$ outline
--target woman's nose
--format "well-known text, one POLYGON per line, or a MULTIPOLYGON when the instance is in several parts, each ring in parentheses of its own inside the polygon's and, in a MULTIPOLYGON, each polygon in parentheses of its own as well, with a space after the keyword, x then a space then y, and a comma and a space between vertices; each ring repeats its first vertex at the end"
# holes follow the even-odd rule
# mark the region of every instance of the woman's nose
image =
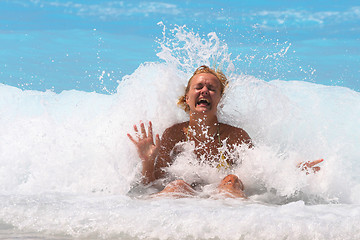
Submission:
POLYGON ((208 90, 208 89, 205 85, 201 90, 201 94, 206 95, 209 93, 208 90))

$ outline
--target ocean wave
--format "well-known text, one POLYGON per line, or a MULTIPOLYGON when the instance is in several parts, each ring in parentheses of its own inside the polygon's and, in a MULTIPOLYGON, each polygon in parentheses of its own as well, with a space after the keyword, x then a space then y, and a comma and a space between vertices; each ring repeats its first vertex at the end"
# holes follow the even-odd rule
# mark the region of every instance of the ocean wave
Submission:
MULTIPOLYGON (((120 239, 178 239, 186 237, 190 239, 355 239, 359 238, 360 161, 359 137, 360 107, 360 93, 344 87, 327 86, 301 81, 266 81, 247 74, 241 74, 232 68, 233 59, 226 44, 213 33, 203 36, 183 27, 167 30, 163 24, 164 36, 158 40, 160 48, 159 55, 160 61, 144 62, 132 73, 122 78, 117 87, 117 91, 109 95, 73 90, 60 92, 25 90, 0 83, 0 236, 4 238, 23 236, 23 232, 30 233, 31 238, 64 239, 68 238, 89 239, 120 239), (201 198, 179 199, 136 199, 128 195, 129 190, 140 181, 141 162, 133 145, 126 136, 139 121, 153 121, 153 132, 161 134, 170 125, 189 119, 187 114, 176 106, 177 98, 183 94, 187 80, 196 66, 200 64, 210 64, 218 62, 228 75, 230 83, 219 105, 218 120, 245 129, 256 144, 253 150, 241 151, 241 161, 234 171, 243 181, 250 200, 201 198), (306 175, 295 166, 299 161, 325 158, 318 173, 306 175)), ((224 176, 224 172, 213 169, 208 173, 205 168, 192 168, 187 161, 178 161, 173 170, 177 175, 192 178, 188 173, 195 170, 212 182, 224 176)), ((291 46, 287 43, 282 45, 276 55, 268 52, 267 59, 280 60, 291 46)), ((106 77, 106 72, 100 71, 101 76, 106 77)))

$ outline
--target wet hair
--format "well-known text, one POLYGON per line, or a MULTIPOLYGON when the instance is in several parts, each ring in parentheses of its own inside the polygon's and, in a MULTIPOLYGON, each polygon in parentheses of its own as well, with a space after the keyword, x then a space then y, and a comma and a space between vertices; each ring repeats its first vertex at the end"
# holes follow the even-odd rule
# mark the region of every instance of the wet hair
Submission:
POLYGON ((222 71, 218 69, 216 70, 209 67, 205 65, 201 65, 203 66, 198 67, 193 74, 189 80, 187 86, 185 90, 185 94, 179 98, 178 103, 177 103, 179 107, 181 107, 185 112, 189 112, 191 110, 186 102, 186 96, 189 91, 191 81, 195 75, 202 73, 208 73, 212 74, 217 77, 221 84, 220 83, 221 90, 220 88, 221 97, 223 94, 225 89, 228 84, 228 81, 226 77, 222 71))

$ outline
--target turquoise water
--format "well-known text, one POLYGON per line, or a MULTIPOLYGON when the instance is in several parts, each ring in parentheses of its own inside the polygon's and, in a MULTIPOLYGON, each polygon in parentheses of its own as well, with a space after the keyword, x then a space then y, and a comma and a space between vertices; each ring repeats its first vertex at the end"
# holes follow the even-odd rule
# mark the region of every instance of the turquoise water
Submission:
POLYGON ((249 74, 264 80, 302 80, 329 85, 345 86, 360 91, 360 39, 360 5, 355 1, 315 1, 309 2, 269 1, 185 1, 181 3, 177 1, 144 2, 140 1, 63 1, 19 1, 0 1, 0 43, 1 47, 0 74, 0 82, 25 89, 43 90, 52 89, 56 92, 72 89, 113 93, 122 77, 133 72, 140 64, 149 61, 159 61, 155 54, 159 51, 156 39, 162 37, 162 29, 156 24, 161 21, 170 29, 176 25, 185 26, 202 36, 214 31, 228 46, 233 58, 239 57, 236 67, 238 73, 249 74), (286 53, 279 53, 285 47, 290 47, 286 53), (107 74, 99 81, 104 70, 107 74))
MULTIPOLYGON (((359 34, 360 5, 353 1, 286 2, 282 1, 188 1, 180 2, 102 1, 0 1, 0 160, 0 239, 271 239, 360 239, 360 233, 360 150, 358 145, 360 141, 359 34), (174 123, 184 121, 189 117, 175 105, 191 73, 201 64, 221 66, 231 81, 220 105, 218 114, 220 121, 246 129, 257 147, 252 150, 237 148, 242 159, 233 171, 243 181, 249 200, 200 198, 182 199, 147 199, 130 197, 128 192, 139 179, 141 165, 134 147, 126 136, 140 120, 153 122, 154 132, 159 134, 174 123), (325 158, 319 173, 307 175, 295 167, 299 161, 325 158)), ((226 172, 195 164, 190 156, 185 154, 178 157, 168 171, 176 177, 191 181, 200 176, 211 184, 203 191, 209 194, 226 172)))

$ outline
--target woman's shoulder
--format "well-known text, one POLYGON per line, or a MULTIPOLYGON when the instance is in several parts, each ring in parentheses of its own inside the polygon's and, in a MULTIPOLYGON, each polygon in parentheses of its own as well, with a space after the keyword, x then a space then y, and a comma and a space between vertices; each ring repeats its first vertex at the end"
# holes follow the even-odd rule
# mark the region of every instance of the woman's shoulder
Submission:
POLYGON ((189 121, 187 121, 185 122, 177 123, 168 128, 169 129, 179 129, 185 127, 187 127, 189 125, 189 121))
POLYGON ((183 122, 181 123, 177 123, 166 129, 163 134, 163 137, 168 138, 175 140, 178 139, 182 139, 184 134, 184 132, 188 125, 188 122, 183 122))
POLYGON ((222 135, 230 140, 231 142, 240 144, 243 143, 247 143, 247 144, 251 142, 251 139, 247 132, 244 129, 227 124, 223 123, 222 122, 220 126, 221 132, 220 130, 221 134, 222 135))
POLYGON ((245 130, 241 128, 237 127, 224 123, 220 123, 220 128, 227 132, 236 133, 245 132, 245 130))

